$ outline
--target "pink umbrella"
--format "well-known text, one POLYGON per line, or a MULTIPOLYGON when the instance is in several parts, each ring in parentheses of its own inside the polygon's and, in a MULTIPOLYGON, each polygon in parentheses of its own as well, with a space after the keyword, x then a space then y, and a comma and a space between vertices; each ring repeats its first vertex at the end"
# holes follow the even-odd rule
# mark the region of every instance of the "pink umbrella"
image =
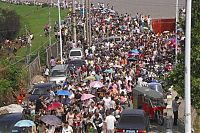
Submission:
POLYGON ((90 83, 90 87, 96 88, 100 88, 104 86, 100 81, 94 81, 90 83))
POLYGON ((95 97, 94 95, 90 94, 82 94, 81 98, 81 102, 82 101, 95 97))

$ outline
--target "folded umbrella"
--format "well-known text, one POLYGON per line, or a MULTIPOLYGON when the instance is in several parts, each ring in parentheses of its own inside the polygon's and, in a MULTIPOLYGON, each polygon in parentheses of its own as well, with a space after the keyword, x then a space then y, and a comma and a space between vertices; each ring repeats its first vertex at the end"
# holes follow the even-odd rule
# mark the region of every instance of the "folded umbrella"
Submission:
POLYGON ((60 126, 62 122, 61 121, 59 118, 54 115, 46 115, 41 117, 41 121, 49 125, 54 126, 60 126))
POLYGON ((81 98, 81 102, 82 101, 93 98, 94 97, 96 97, 94 95, 90 94, 82 94, 81 98))
POLYGON ((66 90, 58 90, 56 94, 58 95, 69 96, 72 94, 68 91, 66 90))
POLYGON ((35 123, 33 121, 29 120, 21 120, 17 122, 14 126, 17 127, 30 127, 35 126, 35 123))
POLYGON ((62 106, 63 105, 59 102, 54 102, 50 104, 47 108, 49 110, 53 110, 62 106))

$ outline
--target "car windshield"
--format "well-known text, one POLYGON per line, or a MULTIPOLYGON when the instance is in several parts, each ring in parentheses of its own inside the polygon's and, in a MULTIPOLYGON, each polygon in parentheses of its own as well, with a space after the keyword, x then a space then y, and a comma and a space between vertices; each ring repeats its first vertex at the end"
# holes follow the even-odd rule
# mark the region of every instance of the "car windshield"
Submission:
POLYGON ((53 70, 51 74, 51 77, 64 77, 66 74, 66 72, 62 70, 63 71, 59 70, 53 70))
POLYGON ((149 87, 153 90, 157 91, 161 93, 163 93, 163 90, 161 85, 159 84, 150 84, 149 87))
POLYGON ((48 94, 47 90, 51 88, 47 86, 46 88, 35 88, 32 94, 35 95, 44 95, 48 94))
POLYGON ((143 117, 135 115, 124 115, 121 117, 120 124, 124 124, 124 125, 128 124, 129 126, 130 123, 135 124, 144 124, 144 120, 143 117))
POLYGON ((71 51, 70 54, 70 56, 81 56, 81 52, 79 51, 71 51))
POLYGON ((72 60, 74 61, 70 61, 69 64, 70 65, 79 66, 83 66, 81 65, 85 64, 83 60, 72 60))

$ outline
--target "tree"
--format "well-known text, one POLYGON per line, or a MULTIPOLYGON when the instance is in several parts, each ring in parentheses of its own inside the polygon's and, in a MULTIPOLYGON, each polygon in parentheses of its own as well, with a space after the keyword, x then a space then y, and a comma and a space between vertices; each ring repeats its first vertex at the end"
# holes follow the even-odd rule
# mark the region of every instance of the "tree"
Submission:
MULTIPOLYGON (((200 99, 199 95, 200 91, 200 75, 199 77, 200 71, 199 67, 200 65, 200 31, 199 33, 200 25, 200 20, 199 22, 200 14, 200 1, 196 0, 193 0, 192 7, 192 25, 191 44, 192 48, 191 53, 191 102, 194 107, 198 109, 200 108, 200 99)), ((175 90, 183 97, 184 95, 184 54, 184 50, 182 55, 179 55, 179 63, 174 70, 170 73, 168 78, 166 78, 167 85, 169 86, 173 85, 175 90)), ((180 25, 185 26, 185 22, 180 25)))
POLYGON ((2 42, 6 39, 14 39, 16 36, 20 28, 20 19, 16 12, 14 10, 4 9, 0 9, 0 42, 2 42))

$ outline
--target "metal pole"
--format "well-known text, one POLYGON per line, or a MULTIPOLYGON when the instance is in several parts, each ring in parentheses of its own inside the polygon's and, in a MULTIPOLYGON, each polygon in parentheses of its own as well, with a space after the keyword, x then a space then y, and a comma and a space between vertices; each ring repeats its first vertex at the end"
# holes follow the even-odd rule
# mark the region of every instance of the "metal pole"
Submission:
MULTIPOLYGON (((49 8, 48 8, 49 14, 48 14, 48 21, 49 21, 48 23, 50 24, 48 24, 49 25, 49 45, 53 44, 51 43, 51 18, 50 17, 51 16, 51 13, 50 13, 50 7, 52 3, 50 3, 49 8)), ((52 1, 51 1, 52 2, 52 1)))
POLYGON ((190 66, 191 60, 190 62, 191 56, 191 14, 192 0, 187 0, 186 13, 186 32, 185 49, 185 133, 191 133, 191 81, 190 76, 191 76, 190 72, 191 70, 190 66))
POLYGON ((89 41, 88 38, 89 40, 88 35, 88 30, 89 32, 88 27, 88 0, 85 0, 86 8, 86 22, 85 20, 86 26, 86 44, 87 46, 89 41))
POLYGON ((76 1, 72 0, 73 8, 73 37, 75 44, 77 43, 76 34, 76 19, 75 6, 75 2, 76 1))
POLYGON ((179 17, 178 13, 179 15, 178 6, 178 2, 179 4, 178 0, 176 0, 176 28, 175 26, 176 30, 175 28, 176 39, 175 50, 175 66, 177 64, 177 60, 178 50, 177 51, 178 47, 177 34, 178 22, 179 18, 177 17, 179 17))
POLYGON ((61 22, 60 9, 60 0, 58 0, 58 6, 59 20, 59 35, 60 49, 60 56, 61 64, 63 64, 62 50, 62 39, 61 26, 61 22))
POLYGON ((89 22, 89 47, 90 47, 92 43, 92 39, 91 26, 91 17, 90 4, 90 0, 88 0, 88 8, 89 22))

